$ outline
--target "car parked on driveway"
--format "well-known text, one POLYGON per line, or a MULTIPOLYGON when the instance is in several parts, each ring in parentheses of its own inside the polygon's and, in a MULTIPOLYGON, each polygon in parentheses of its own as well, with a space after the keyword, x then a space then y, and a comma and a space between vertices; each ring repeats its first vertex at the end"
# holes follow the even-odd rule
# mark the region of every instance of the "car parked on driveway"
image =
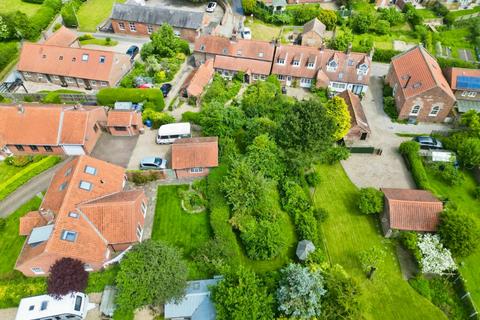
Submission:
POLYGON ((215 11, 217 4, 216 2, 210 2, 207 4, 206 11, 207 12, 211 13, 215 11))
POLYGON ((167 83, 163 84, 160 88, 160 89, 162 92, 164 97, 166 97, 171 90, 172 89, 172 85, 170 83, 167 83))
POLYGON ((429 150, 430 149, 434 149, 438 150, 439 149, 443 149, 443 144, 435 138, 434 137, 426 136, 418 136, 412 139, 418 143, 419 143, 421 149, 425 149, 429 150))
POLYGON ((167 164, 167 160, 157 157, 146 157, 141 160, 139 166, 140 170, 157 169, 166 169, 167 164))
POLYGON ((139 47, 134 45, 131 46, 127 49, 126 54, 130 56, 131 60, 133 60, 139 52, 139 47))

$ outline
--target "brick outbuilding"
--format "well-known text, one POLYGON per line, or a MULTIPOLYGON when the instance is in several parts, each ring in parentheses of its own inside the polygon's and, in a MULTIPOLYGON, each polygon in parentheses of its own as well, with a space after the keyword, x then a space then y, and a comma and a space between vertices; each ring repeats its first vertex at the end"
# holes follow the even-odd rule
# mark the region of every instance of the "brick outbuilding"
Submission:
POLYGON ((218 165, 218 137, 198 137, 196 138, 177 139, 172 145, 172 168, 175 172, 178 179, 200 177, 208 175, 210 168, 217 167, 218 165))

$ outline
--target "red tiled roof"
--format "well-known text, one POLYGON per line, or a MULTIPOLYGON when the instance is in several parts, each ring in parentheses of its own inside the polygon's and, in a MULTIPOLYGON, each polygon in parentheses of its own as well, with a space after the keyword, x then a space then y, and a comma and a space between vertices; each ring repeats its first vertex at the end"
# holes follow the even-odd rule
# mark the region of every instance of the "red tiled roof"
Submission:
MULTIPOLYGON (((289 75, 294 77, 307 78, 313 79, 317 77, 318 72, 322 72, 328 77, 329 81, 338 82, 368 85, 369 81, 371 62, 367 54, 363 53, 352 52, 348 53, 326 49, 295 45, 282 45, 277 48, 273 62, 272 74, 281 75, 289 75), (327 64, 333 59, 338 65, 335 72, 327 71, 327 64), (368 67, 368 71, 366 75, 357 75, 358 66, 364 64, 368 67), (308 60, 312 60, 315 55, 315 64, 313 68, 307 68, 308 60), (285 59, 285 64, 277 64, 279 56, 285 59), (292 60, 299 60, 300 66, 294 66, 292 60)), ((322 74, 322 80, 325 78, 322 74)))
POLYGON ((24 72, 32 72, 46 74, 63 76, 101 81, 110 82, 114 82, 118 80, 117 69, 122 67, 122 63, 125 68, 124 73, 128 70, 125 63, 129 61, 128 55, 105 51, 43 44, 29 43, 24 43, 21 52, 17 70, 24 72), (105 60, 102 64, 100 61, 101 57, 105 60), (86 60, 82 57, 88 57, 86 60))
POLYGON ((242 58, 253 59, 267 61, 272 61, 274 53, 274 44, 265 41, 247 40, 243 39, 231 40, 225 37, 206 35, 202 35, 195 40, 194 49, 195 52, 199 52, 220 55, 242 58))
POLYGON ((210 81, 212 78, 214 73, 213 62, 211 59, 209 59, 197 69, 194 71, 192 76, 186 89, 188 96, 193 96, 197 97, 201 95, 205 87, 210 81))
POLYGON ((134 111, 109 110, 108 115, 107 122, 107 126, 111 127, 112 126, 119 126, 126 127, 131 126, 136 112, 134 111))
POLYGON ((33 228, 41 226, 46 224, 46 220, 42 217, 38 211, 31 211, 24 216, 20 218, 19 227, 19 234, 23 236, 29 235, 31 232, 33 228))
POLYGON ((387 201, 390 224, 390 228, 399 230, 422 231, 436 231, 438 226, 440 213, 443 209, 443 204, 430 192, 423 190, 399 189, 383 188, 382 191, 387 201))
POLYGON ((440 67, 434 57, 429 54, 423 46, 417 46, 392 58, 391 65, 392 70, 397 78, 401 88, 397 88, 397 90, 403 93, 404 98, 407 99, 416 96, 433 88, 438 87, 453 98, 455 97, 442 73, 440 67))
POLYGON ((316 18, 313 18, 313 19, 304 24, 303 31, 303 33, 310 32, 308 31, 313 31, 320 35, 323 35, 326 30, 326 26, 316 18))
POLYGON ((45 41, 44 44, 57 46, 68 47, 72 45, 77 39, 78 38, 77 34, 64 26, 62 26, 45 41))
MULTIPOLYGON (((464 88, 458 88, 457 85, 457 77, 460 76, 465 76, 479 78, 480 80, 480 69, 473 69, 461 68, 453 67, 445 70, 446 79, 450 85, 451 89, 455 90, 460 89, 466 89, 464 88)), ((467 90, 472 91, 480 91, 480 90, 470 89, 467 90)))
POLYGON ((358 127, 365 131, 370 132, 370 129, 359 97, 351 92, 350 90, 346 90, 341 93, 338 96, 344 99, 348 106, 351 119, 351 128, 358 127))
POLYGON ((241 71, 246 73, 266 75, 269 75, 271 66, 270 62, 254 60, 241 58, 237 58, 225 56, 217 55, 214 62, 214 69, 221 69, 237 71, 241 71))
POLYGON ((103 107, 88 107, 74 108, 74 106, 54 105, 2 105, 0 108, 0 144, 43 145, 78 144, 84 144, 87 125, 87 120, 90 114, 97 116, 96 111, 103 107))
POLYGON ((214 167, 218 166, 218 137, 198 137, 200 138, 177 139, 172 145, 172 169, 184 169, 202 167, 202 168, 209 167, 214 167))

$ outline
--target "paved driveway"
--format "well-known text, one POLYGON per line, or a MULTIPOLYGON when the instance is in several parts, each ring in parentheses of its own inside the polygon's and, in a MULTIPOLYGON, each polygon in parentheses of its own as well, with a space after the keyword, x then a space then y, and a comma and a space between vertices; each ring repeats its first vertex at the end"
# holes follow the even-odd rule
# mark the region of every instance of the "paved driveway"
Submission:
POLYGON ((137 142, 139 136, 127 137, 121 137, 113 136, 107 133, 103 133, 96 145, 91 155, 94 157, 126 168, 128 164, 133 151, 137 142))
POLYGON ((127 169, 132 170, 138 169, 139 164, 142 159, 146 157, 153 156, 160 157, 168 160, 167 166, 170 167, 171 160, 171 156, 170 152, 171 146, 169 145, 162 145, 156 144, 155 139, 157 130, 151 130, 146 127, 145 134, 140 135, 131 155, 130 160, 128 163, 127 169))

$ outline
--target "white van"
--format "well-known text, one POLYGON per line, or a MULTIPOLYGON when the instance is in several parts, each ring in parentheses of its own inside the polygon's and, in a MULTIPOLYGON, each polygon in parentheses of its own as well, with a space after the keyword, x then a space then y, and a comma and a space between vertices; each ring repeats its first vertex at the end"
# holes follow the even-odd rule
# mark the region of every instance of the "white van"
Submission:
POLYGON ((21 299, 15 320, 77 320, 82 320, 86 318, 87 312, 95 307, 95 305, 89 303, 88 296, 82 293, 78 292, 76 293, 72 293, 62 297, 59 301, 48 295, 44 295, 25 298, 21 299))
POLYGON ((183 123, 175 123, 163 125, 158 129, 158 133, 156 139, 156 144, 168 144, 173 143, 176 139, 189 138, 191 137, 191 127, 190 123, 187 122, 183 123))

